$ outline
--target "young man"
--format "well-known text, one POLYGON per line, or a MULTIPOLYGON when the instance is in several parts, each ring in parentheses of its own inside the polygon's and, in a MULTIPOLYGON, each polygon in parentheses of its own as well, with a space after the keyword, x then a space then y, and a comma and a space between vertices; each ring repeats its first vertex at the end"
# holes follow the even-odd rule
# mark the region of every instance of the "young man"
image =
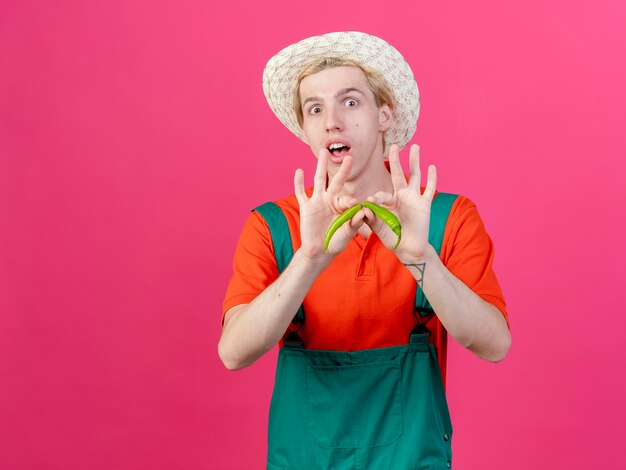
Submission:
POLYGON ((407 181, 399 161, 399 148, 406 145, 414 133, 419 109, 419 94, 411 69, 398 51, 381 39, 363 33, 349 32, 316 36, 287 47, 269 61, 264 72, 264 90, 271 108, 285 125, 308 144, 318 159, 313 189, 305 189, 302 169, 295 172, 295 195, 257 209, 247 221, 237 247, 232 278, 224 302, 223 330, 218 350, 222 360, 229 369, 245 368, 279 342, 280 350, 270 414, 268 468, 306 469, 311 468, 449 468, 451 464, 451 426, 441 378, 445 375, 446 333, 484 360, 499 361, 509 352, 510 340, 504 299, 492 269, 493 247, 474 206, 467 198, 436 192, 436 170, 429 166, 426 187, 420 188, 419 147, 410 148, 410 173, 407 181), (401 223, 401 234, 387 226, 385 214, 362 205, 333 235, 326 250, 324 244, 329 227, 342 212, 368 200, 391 211, 401 223))

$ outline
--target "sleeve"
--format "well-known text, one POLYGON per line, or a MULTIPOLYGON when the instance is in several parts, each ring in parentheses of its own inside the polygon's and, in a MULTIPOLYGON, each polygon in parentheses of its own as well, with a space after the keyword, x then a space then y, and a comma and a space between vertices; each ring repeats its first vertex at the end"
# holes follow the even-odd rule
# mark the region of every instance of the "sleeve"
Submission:
POLYGON ((244 226, 236 247, 233 263, 233 275, 227 288, 222 310, 222 324, 226 312, 237 305, 249 303, 279 277, 269 228, 263 217, 255 211, 251 213, 244 226))
POLYGON ((499 283, 493 270, 494 246, 482 222, 475 204, 467 198, 461 196, 455 202, 452 208, 444 234, 444 248, 442 252, 442 259, 447 268, 473 291, 484 300, 490 303, 500 310, 508 323, 509 323, 505 300, 499 283))

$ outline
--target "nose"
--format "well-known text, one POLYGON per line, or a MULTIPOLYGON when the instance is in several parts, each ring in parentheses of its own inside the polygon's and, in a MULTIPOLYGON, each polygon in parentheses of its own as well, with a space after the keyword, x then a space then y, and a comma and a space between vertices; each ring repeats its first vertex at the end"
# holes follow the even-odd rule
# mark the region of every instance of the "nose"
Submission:
POLYGON ((335 131, 339 131, 343 130, 343 123, 341 118, 340 111, 335 107, 329 107, 326 111, 326 128, 327 132, 335 131))

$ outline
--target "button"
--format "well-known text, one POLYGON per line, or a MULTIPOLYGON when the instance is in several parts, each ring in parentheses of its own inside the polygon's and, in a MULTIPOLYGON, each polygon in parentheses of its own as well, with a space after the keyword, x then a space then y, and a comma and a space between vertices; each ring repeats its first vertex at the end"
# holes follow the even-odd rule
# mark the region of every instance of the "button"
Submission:
POLYGON ((443 437, 444 441, 448 441, 450 437, 449 436, 448 434, 444 434, 443 437))
POLYGON ((451 468, 451 463, 449 460, 447 463, 447 467, 450 468, 451 468))

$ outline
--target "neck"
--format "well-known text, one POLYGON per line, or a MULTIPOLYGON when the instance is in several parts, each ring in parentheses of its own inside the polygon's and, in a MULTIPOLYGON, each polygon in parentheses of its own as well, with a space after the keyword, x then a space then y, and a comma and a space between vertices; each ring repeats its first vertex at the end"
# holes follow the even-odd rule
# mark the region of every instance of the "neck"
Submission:
MULTIPOLYGON (((374 163, 347 180, 340 193, 341 197, 345 196, 349 198, 353 198, 360 202, 366 201, 369 196, 372 196, 381 191, 393 193, 393 186, 390 174, 386 167, 384 160, 381 155, 380 159, 376 159, 374 163)), ((331 175, 328 176, 332 179, 331 175)))

